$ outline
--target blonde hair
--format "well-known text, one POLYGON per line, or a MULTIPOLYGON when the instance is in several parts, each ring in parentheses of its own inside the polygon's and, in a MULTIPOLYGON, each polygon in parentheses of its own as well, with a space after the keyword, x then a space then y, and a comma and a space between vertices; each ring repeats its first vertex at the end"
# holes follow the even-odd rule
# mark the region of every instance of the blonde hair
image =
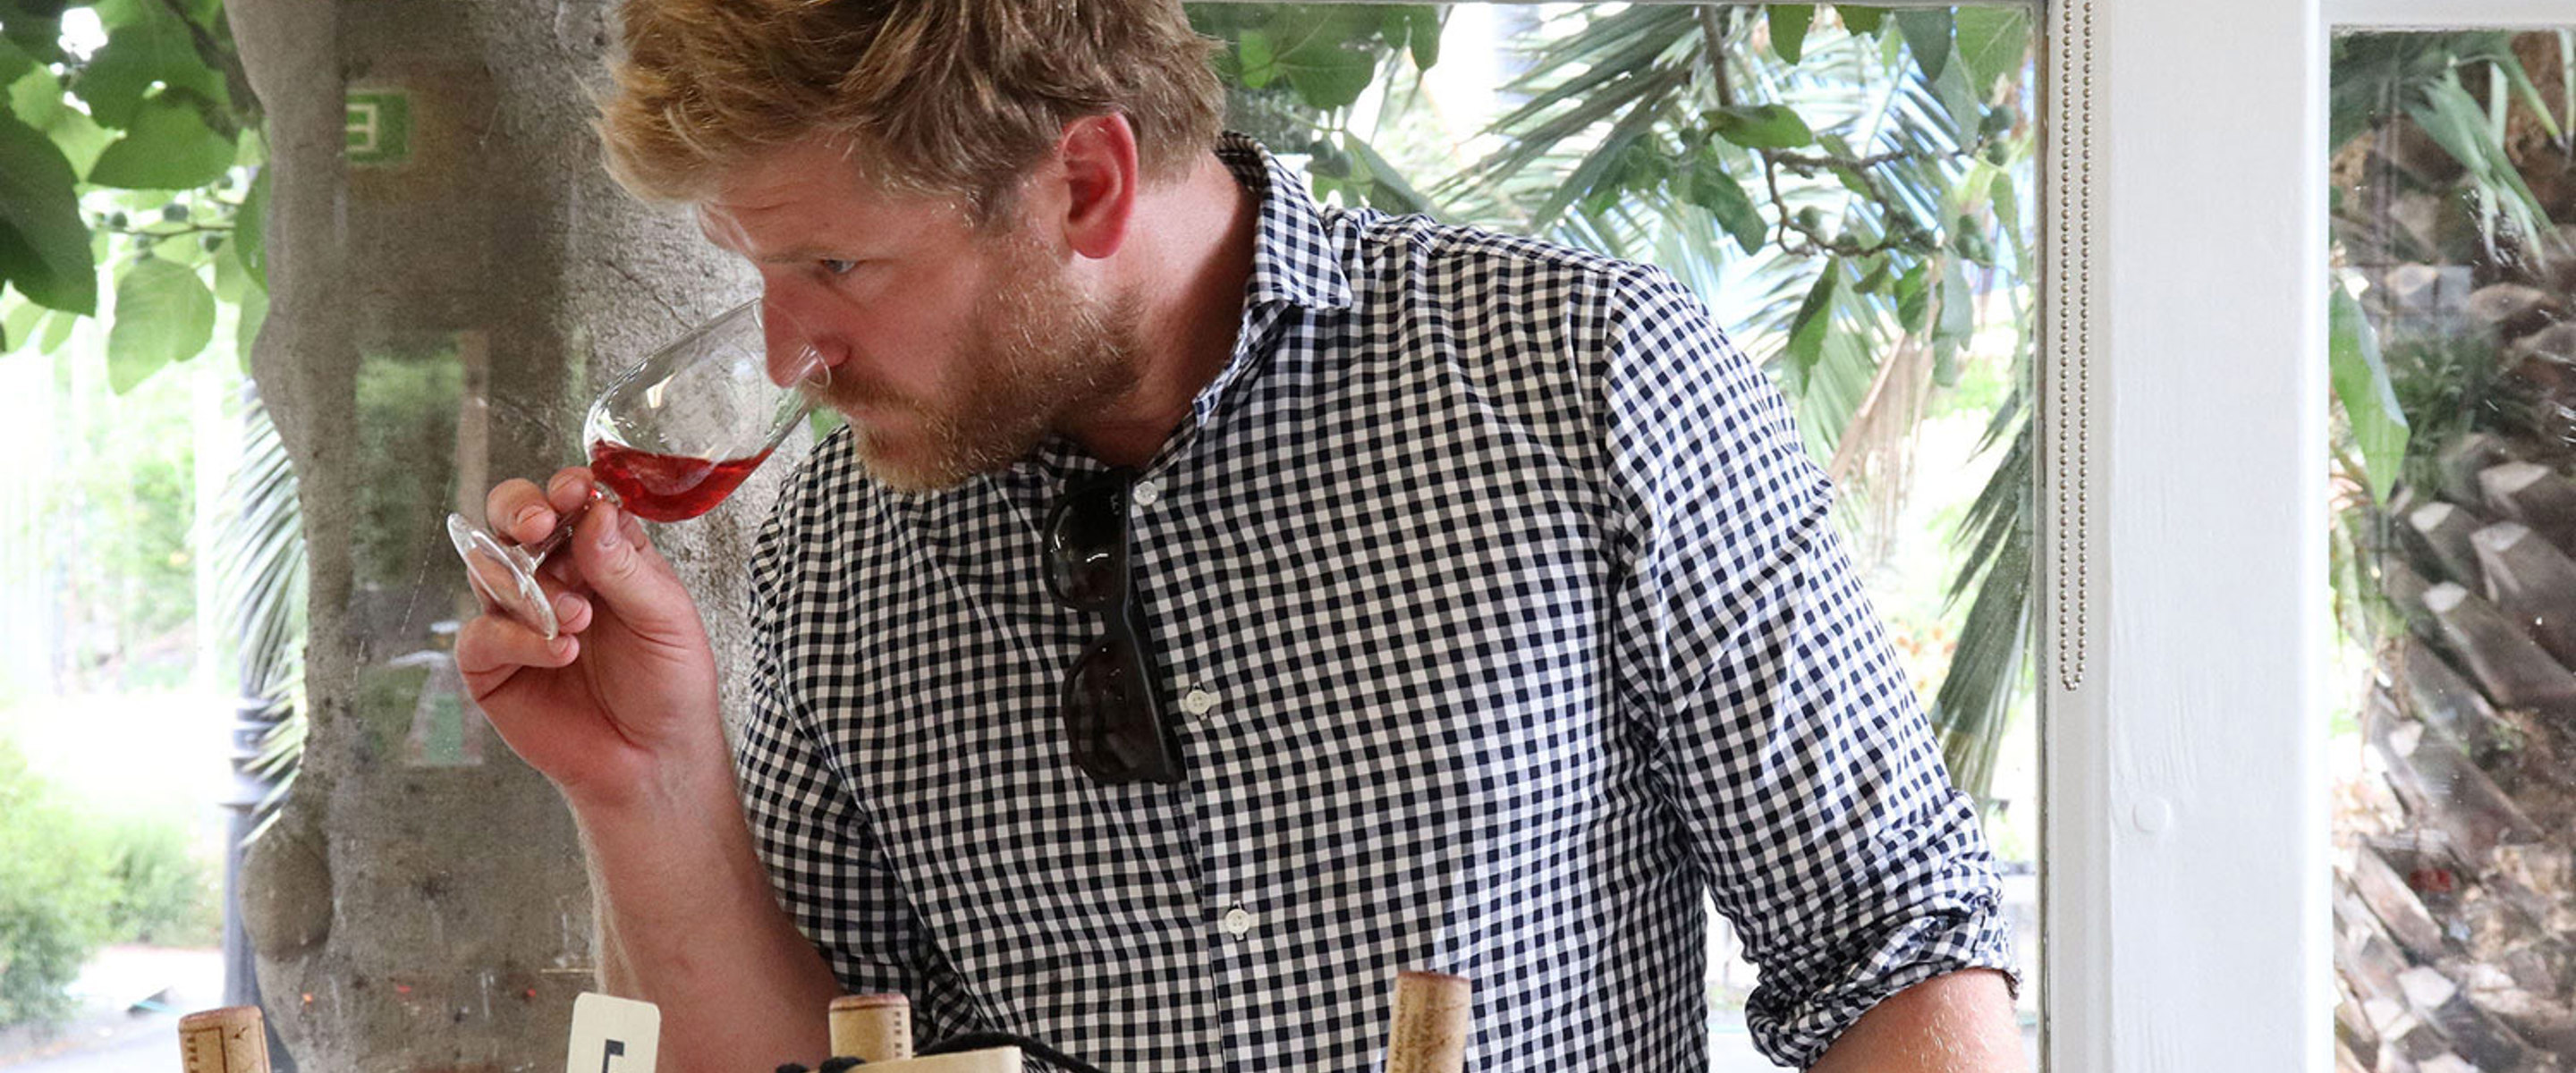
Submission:
POLYGON ((1147 181, 1178 176, 1213 146, 1224 100, 1208 58, 1216 43, 1191 29, 1177 0, 623 0, 619 7, 623 44, 597 123, 611 176, 640 199, 667 204, 695 202, 712 195, 718 175, 767 150, 821 135, 845 138, 864 177, 898 191, 963 199, 979 223, 990 221, 1026 170, 1054 146, 1070 120, 1116 112, 1132 124, 1147 181))

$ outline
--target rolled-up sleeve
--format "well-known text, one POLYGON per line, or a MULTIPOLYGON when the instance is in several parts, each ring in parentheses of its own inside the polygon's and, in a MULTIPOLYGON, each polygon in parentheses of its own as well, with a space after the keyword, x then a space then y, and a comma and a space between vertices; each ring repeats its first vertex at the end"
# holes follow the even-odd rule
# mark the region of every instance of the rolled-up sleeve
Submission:
POLYGON ((1652 711, 1655 778, 1720 911, 1734 924, 1761 979, 1746 1012, 1756 1044, 1776 1062, 1806 1067, 1878 1000, 1936 975, 1974 966, 2013 972, 2011 941, 1993 860, 1968 798, 1950 785, 1921 707, 1863 593, 1831 520, 1832 491, 1801 445, 1785 402, 1759 369, 1718 332, 1699 299, 1661 272, 1641 271, 1603 296, 1613 346, 1603 374, 1614 478, 1629 521, 1628 622, 1620 634, 1629 689, 1652 711))

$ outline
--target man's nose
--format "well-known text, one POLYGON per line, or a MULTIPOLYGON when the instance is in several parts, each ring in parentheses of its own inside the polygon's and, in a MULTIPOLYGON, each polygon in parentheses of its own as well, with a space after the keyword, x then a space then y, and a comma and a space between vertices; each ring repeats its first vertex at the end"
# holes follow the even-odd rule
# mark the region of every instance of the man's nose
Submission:
POLYGON ((818 330, 817 325, 799 314, 787 303, 764 297, 762 312, 768 370, 772 379, 782 385, 813 377, 818 367, 824 376, 849 359, 849 347, 834 333, 818 330))

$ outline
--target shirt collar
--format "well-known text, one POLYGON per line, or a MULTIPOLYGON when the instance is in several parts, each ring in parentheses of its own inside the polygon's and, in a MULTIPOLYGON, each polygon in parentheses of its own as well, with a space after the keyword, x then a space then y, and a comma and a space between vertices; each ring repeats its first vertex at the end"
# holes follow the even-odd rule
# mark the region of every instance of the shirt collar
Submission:
MULTIPOLYGON (((1214 149, 1235 180, 1258 199, 1253 257, 1237 341, 1227 365, 1193 398, 1190 422, 1203 430, 1214 417, 1229 390, 1268 362, 1275 332, 1290 310, 1324 312, 1348 310, 1355 302, 1322 210, 1307 192, 1306 180, 1248 135, 1227 131, 1214 149)), ((1032 454, 1008 468, 1011 482, 1027 484, 1023 491, 1042 497, 1073 474, 1099 468, 1063 437, 1049 436, 1032 454)))
POLYGON ((1320 210, 1308 194, 1303 179, 1250 137, 1230 131, 1221 138, 1215 152, 1241 185, 1259 197, 1252 269, 1246 292, 1247 313, 1252 307, 1277 303, 1318 310, 1348 309, 1353 297, 1320 210))

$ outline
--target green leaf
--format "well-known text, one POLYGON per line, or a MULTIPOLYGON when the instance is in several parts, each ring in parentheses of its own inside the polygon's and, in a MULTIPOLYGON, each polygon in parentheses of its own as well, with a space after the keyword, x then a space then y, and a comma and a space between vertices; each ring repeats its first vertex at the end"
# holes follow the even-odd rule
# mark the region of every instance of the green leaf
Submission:
POLYGON ((1928 82, 1937 82, 1947 65, 1951 54, 1954 22, 1952 12, 1947 8, 1932 10, 1908 10, 1895 13, 1895 20, 1906 46, 1916 59, 1928 82))
POLYGON ((144 257, 127 268, 118 283, 107 347, 111 389, 121 395, 167 364, 186 360, 201 352, 211 338, 215 317, 215 301, 196 273, 183 266, 155 257, 144 257))
POLYGON ((1775 103, 1751 106, 1733 106, 1710 111, 1708 118, 1712 131, 1730 142, 1748 148, 1795 148, 1814 144, 1815 136, 1807 124, 1790 108, 1775 103))
POLYGON ((1411 9, 1411 25, 1408 37, 1408 47, 1417 70, 1427 70, 1436 64, 1439 57, 1440 40, 1443 27, 1440 8, 1422 4, 1411 9))
POLYGON ((1934 334, 1936 339, 1945 339, 1963 342, 1973 335, 1975 327, 1974 291, 1969 281, 1964 260, 1954 256, 1945 256, 1941 263, 1939 322, 1934 334))
POLYGON ((212 292, 220 303, 238 304, 244 295, 253 285, 238 256, 239 243, 225 240, 212 254, 211 259, 213 265, 212 292))
POLYGON ((103 126, 118 128, 130 126, 156 82, 166 87, 159 96, 175 101, 184 97, 229 109, 229 98, 220 75, 199 56, 189 27, 157 3, 135 6, 134 23, 111 29, 107 42, 94 52, 70 88, 87 104, 92 117, 103 126))
POLYGON ((1328 112, 1354 104, 1376 74, 1376 56, 1335 31, 1338 20, 1325 19, 1293 46, 1277 52, 1273 61, 1277 70, 1309 105, 1328 112))
POLYGON ((1876 254, 1868 259, 1868 267, 1859 283, 1855 287, 1856 292, 1864 294, 1883 293, 1894 283, 1893 262, 1884 254, 1876 254))
POLYGON ((263 166, 252 180, 234 219, 233 250, 257 287, 266 288, 264 236, 269 185, 269 170, 263 166))
POLYGON ((1684 200, 1706 209, 1747 255, 1759 253, 1767 237, 1767 227, 1757 207, 1735 179, 1725 171, 1714 154, 1704 152, 1693 165, 1683 186, 1684 200))
POLYGON ((63 344, 68 341, 83 318, 81 314, 58 310, 48 314, 37 345, 41 354, 50 355, 58 351, 63 344))
POLYGON ((1782 60, 1792 64, 1800 62, 1803 52, 1803 46, 1815 14, 1815 4, 1771 4, 1765 8, 1772 47, 1782 60))
POLYGON ((47 308, 31 301, 21 300, 11 303, 5 316, 0 316, 0 353, 6 353, 16 346, 32 341, 37 325, 49 312, 47 308))
POLYGON ((250 372, 255 341, 271 307, 268 292, 263 287, 253 287, 246 290, 238 305, 237 316, 237 354, 246 375, 250 372))
POLYGON ((1839 262, 1829 260, 1791 322, 1790 337, 1784 352, 1801 377, 1813 370, 1821 355, 1831 318, 1829 314, 1840 269, 1839 262))
POLYGON ((1880 32, 1888 12, 1887 8, 1839 4, 1834 6, 1845 27, 1852 34, 1875 34, 1880 32))
POLYGON ((1957 59, 1968 69, 1972 85, 1982 100, 1991 98, 1998 80, 2019 74, 2031 46, 2028 13, 2019 6, 1963 6, 1957 9, 1955 21, 1957 59))
POLYGON ((85 315, 96 311, 95 263, 91 257, 89 228, 80 216, 71 168, 54 142, 8 115, 0 115, 0 273, 28 298, 52 308, 85 315))
POLYGON ((2386 503, 2399 473, 2409 435, 2409 424, 2399 404, 2374 331, 2356 298, 2340 286, 2333 289, 2330 305, 2330 374, 2334 391, 2362 457, 2362 462, 2374 501, 2386 503))
POLYGON ((1256 89, 1265 87, 1278 75, 1273 47, 1267 34, 1258 30, 1247 30, 1240 37, 1237 50, 1241 81, 1245 87, 1256 89))
MULTIPOLYGON (((38 60, 19 44, 4 37, 0 37, 0 84, 11 83, 30 71, 41 69, 38 60)), ((0 0, 2 4, 8 0, 0 0)))
POLYGON ((1929 260, 1918 262, 1898 278, 1894 286, 1898 304, 1899 323, 1908 333, 1921 334, 1929 324, 1931 290, 1928 277, 1929 260))
POLYGON ((1355 133, 1345 132, 1342 139, 1344 147, 1370 177, 1365 194, 1368 204, 1400 214, 1440 215, 1437 204, 1409 183, 1398 168, 1378 153, 1370 144, 1355 133))
POLYGON ((90 183, 134 189, 179 190, 205 186, 228 169, 237 151, 232 141, 209 129, 196 109, 158 97, 142 104, 125 136, 107 147, 87 177, 90 183))

